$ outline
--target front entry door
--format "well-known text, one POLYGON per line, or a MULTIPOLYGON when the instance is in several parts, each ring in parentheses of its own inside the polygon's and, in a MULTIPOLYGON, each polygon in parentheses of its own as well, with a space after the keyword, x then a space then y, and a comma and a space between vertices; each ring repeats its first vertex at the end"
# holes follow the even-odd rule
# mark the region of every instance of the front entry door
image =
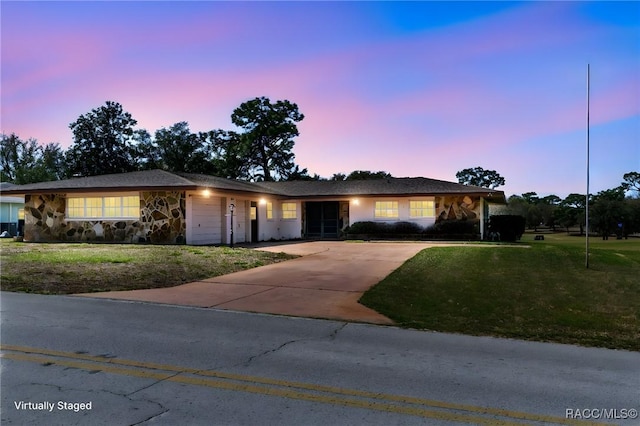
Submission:
POLYGON ((306 205, 305 225, 307 238, 337 238, 339 229, 339 202, 335 201, 326 201, 324 202, 307 202, 306 205))
POLYGON ((253 201, 252 201, 250 206, 251 234, 251 242, 254 243, 258 242, 258 223, 257 216, 258 218, 257 209, 257 203, 253 201))

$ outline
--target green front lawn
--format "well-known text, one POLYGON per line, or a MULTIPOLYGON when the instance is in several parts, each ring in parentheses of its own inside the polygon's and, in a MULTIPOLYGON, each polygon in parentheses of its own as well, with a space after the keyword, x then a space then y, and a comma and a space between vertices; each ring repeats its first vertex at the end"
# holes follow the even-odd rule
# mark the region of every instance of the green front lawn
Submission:
POLYGON ((425 249, 362 296, 361 303, 389 317, 402 326, 415 328, 476 335, 486 335, 636 350, 640 350, 640 239, 602 241, 595 238, 590 239, 590 269, 585 269, 584 238, 545 234, 545 241, 533 241, 533 236, 525 235, 522 240, 531 246, 508 247, 464 246, 425 249))
POLYGON ((174 245, 134 245, 66 243, 54 244, 19 243, 8 240, 0 240, 0 290, 52 294, 63 294, 168 287, 290 259, 296 257, 282 253, 272 253, 242 248, 178 246, 174 245))

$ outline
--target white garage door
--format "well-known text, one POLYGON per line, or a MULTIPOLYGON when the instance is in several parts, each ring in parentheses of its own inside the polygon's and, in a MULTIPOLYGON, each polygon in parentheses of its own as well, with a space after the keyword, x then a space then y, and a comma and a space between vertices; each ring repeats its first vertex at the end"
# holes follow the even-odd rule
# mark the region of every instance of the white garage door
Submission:
POLYGON ((187 199, 187 244, 194 245, 219 244, 222 242, 221 225, 221 201, 220 197, 205 197, 193 195, 187 199))

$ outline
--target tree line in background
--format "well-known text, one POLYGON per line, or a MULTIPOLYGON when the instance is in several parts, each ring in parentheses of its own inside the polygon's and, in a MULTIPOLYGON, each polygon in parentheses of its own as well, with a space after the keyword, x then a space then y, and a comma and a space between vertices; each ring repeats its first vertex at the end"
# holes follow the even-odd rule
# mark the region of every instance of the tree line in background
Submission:
POLYGON ((73 134, 73 144, 64 152, 58 144, 49 144, 40 148, 35 140, 22 141, 15 134, 2 136, 2 151, 0 155, 0 172, 3 180, 21 184, 63 178, 119 173, 150 169, 161 169, 175 172, 204 173, 230 178, 268 181, 306 175, 306 170, 301 170, 294 163, 293 138, 299 135, 296 124, 304 118, 296 105, 285 100, 271 103, 269 99, 262 97, 245 102, 233 111, 232 121, 241 131, 214 130, 196 133, 191 131, 187 122, 179 122, 167 128, 156 130, 154 137, 145 129, 135 129, 137 122, 119 103, 108 101, 103 105, 81 116, 69 126, 73 134), (39 172, 31 172, 35 167, 39 172))
MULTIPOLYGON (((601 191, 596 194, 590 194, 589 199, 590 230, 597 233, 605 238, 613 234, 623 237, 640 232, 640 172, 630 172, 623 175, 623 182, 616 188, 601 191)), ((539 227, 545 226, 553 230, 564 229, 568 232, 570 228, 579 227, 580 235, 584 235, 585 231, 586 211, 586 195, 573 193, 562 199, 554 194, 539 198, 535 192, 529 192, 519 195, 512 195, 508 200, 507 213, 519 215, 525 218, 527 228, 537 231, 539 227)))
MULTIPOLYGON (((295 137, 299 135, 296 123, 304 119, 296 104, 286 100, 273 103, 265 96, 242 103, 231 115, 232 122, 240 131, 217 129, 206 132, 192 133, 187 122, 178 122, 169 127, 157 130, 153 136, 146 129, 135 129, 137 122, 119 103, 109 101, 85 114, 69 125, 73 135, 73 143, 65 152, 57 142, 42 146, 34 139, 22 140, 15 134, 3 135, 0 148, 0 177, 2 181, 23 184, 67 178, 156 169, 178 172, 209 174, 227 178, 257 181, 290 180, 322 180, 316 173, 312 176, 295 164, 293 150, 295 137)), ((337 172, 329 180, 373 179, 392 176, 385 172, 355 171, 347 175, 337 172)))
MULTIPOLYGON (((16 134, 2 135, 0 150, 0 180, 20 184, 24 184, 75 177, 127 172, 138 170, 161 169, 173 172, 200 173, 228 178, 258 181, 291 180, 354 180, 387 178, 392 177, 390 173, 356 170, 349 174, 337 173, 326 179, 297 166, 293 152, 294 140, 299 134, 296 124, 305 118, 296 104, 285 100, 272 103, 267 97, 259 97, 243 103, 232 112, 231 121, 240 131, 216 129, 206 132, 193 133, 185 121, 155 131, 154 137, 145 129, 134 129, 137 122, 119 103, 109 101, 85 114, 69 125, 73 135, 73 143, 65 152, 58 143, 40 144, 34 139, 21 140, 16 134)), ((590 196, 591 230, 604 235, 615 233, 622 235, 640 232, 640 172, 631 172, 624 175, 622 185, 590 196), (625 192, 631 192, 634 196, 626 197, 625 192)), ((581 234, 585 232, 585 195, 571 194, 564 199, 553 195, 538 197, 534 191, 508 198, 507 213, 524 216, 528 228, 536 230, 541 226, 567 229, 578 226, 581 234)), ((456 176, 460 183, 494 189, 505 184, 505 179, 497 171, 475 167, 459 171, 456 176)))
MULTIPOLYGON (((621 237, 640 232, 640 172, 630 172, 623 175, 623 182, 617 187, 589 195, 590 227, 591 232, 596 232, 606 238, 610 235, 615 234, 621 237)), ((573 193, 563 199, 555 195, 539 197, 536 192, 529 192, 509 197, 507 206, 503 213, 525 217, 525 227, 536 231, 543 226, 548 227, 555 231, 557 227, 569 232, 570 228, 579 227, 580 235, 584 235, 586 222, 586 195, 573 193)), ((492 189, 505 184, 505 180, 500 174, 493 170, 486 170, 480 167, 463 169, 456 174, 459 183, 483 187, 492 189)))

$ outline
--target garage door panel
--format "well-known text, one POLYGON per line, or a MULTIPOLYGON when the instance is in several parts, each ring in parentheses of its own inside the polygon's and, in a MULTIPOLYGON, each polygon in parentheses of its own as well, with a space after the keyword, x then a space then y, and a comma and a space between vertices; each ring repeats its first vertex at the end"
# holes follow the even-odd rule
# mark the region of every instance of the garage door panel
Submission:
POLYGON ((192 205, 191 224, 186 225, 191 227, 191 236, 189 244, 220 244, 222 240, 221 229, 221 201, 219 197, 212 197, 206 198, 204 197, 192 196, 192 205))

